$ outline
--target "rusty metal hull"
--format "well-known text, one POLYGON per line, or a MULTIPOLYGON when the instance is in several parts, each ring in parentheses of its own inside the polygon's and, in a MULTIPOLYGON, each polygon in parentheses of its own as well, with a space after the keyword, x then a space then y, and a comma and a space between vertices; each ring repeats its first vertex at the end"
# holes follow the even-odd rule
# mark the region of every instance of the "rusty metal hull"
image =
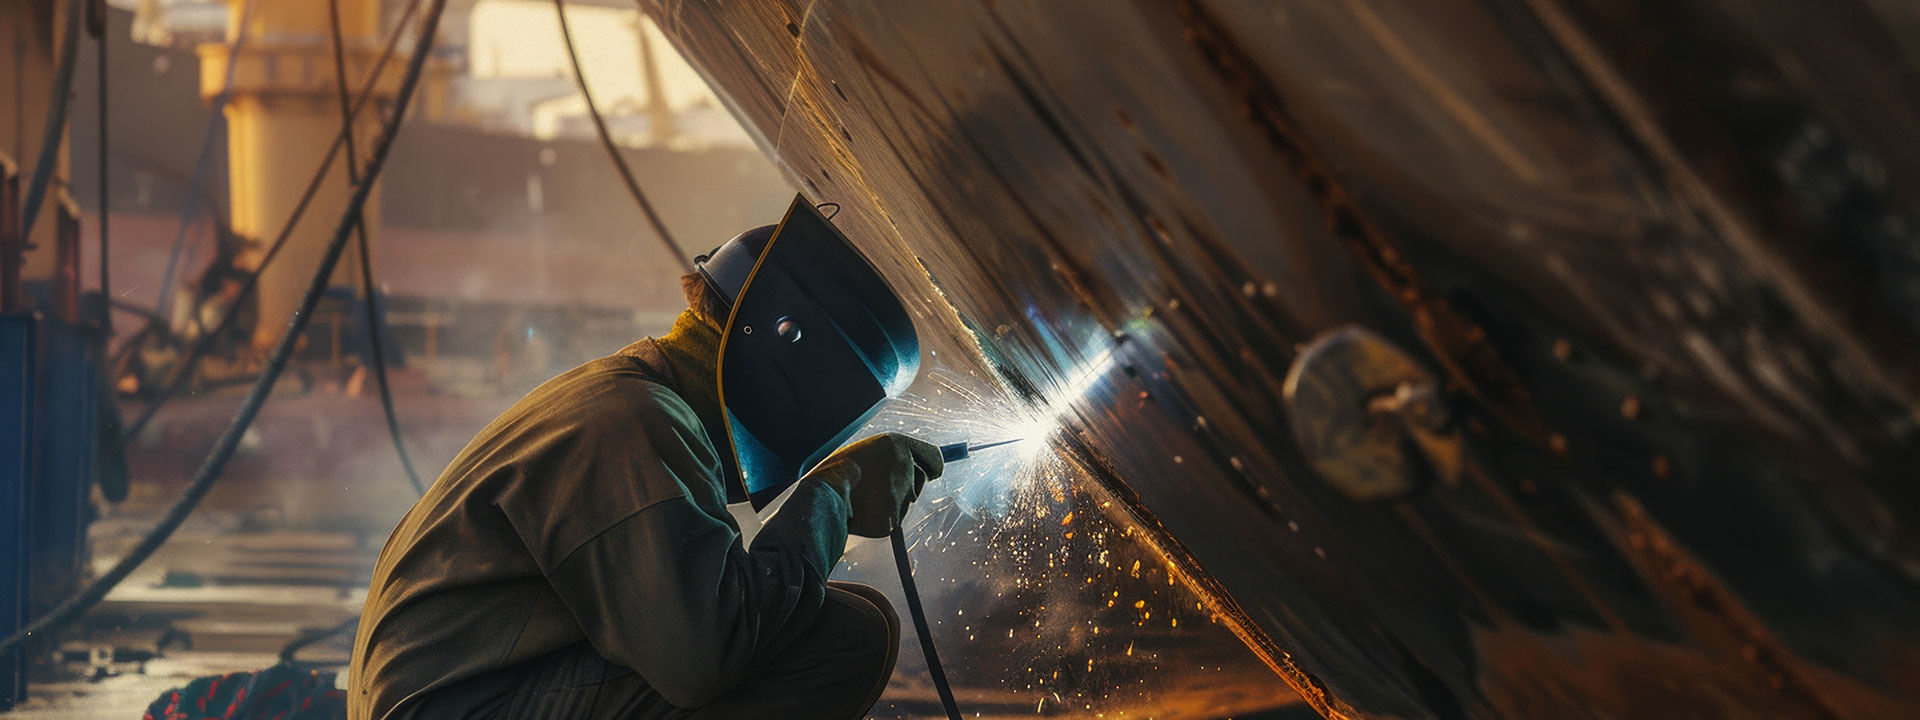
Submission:
POLYGON ((1920 579, 1915 424, 1920 412, 1920 143, 1920 17, 1899 3, 1857 0, 1789 8, 1764 2, 1547 0, 1260 2, 730 3, 642 1, 797 185, 845 208, 836 220, 912 298, 939 365, 992 371, 1016 397, 1038 404, 1104 353, 1114 361, 1070 407, 1056 449, 1100 485, 1260 655, 1324 715, 1360 717, 1911 717, 1920 713, 1920 579), (1432 442, 1374 444, 1414 476, 1364 492, 1302 442, 1286 379, 1310 341, 1353 326, 1368 330, 1432 377, 1448 415, 1432 442))

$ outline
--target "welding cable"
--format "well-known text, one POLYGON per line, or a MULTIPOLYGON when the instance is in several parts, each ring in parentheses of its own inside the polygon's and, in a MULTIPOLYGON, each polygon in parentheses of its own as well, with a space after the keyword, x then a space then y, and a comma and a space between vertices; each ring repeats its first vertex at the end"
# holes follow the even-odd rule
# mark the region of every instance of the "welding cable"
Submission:
MULTIPOLYGON (((255 269, 255 273, 270 265, 310 205, 343 145, 343 135, 337 134, 275 239, 255 269)), ((374 65, 373 76, 363 85, 354 105, 354 114, 358 114, 370 100, 375 78, 383 73, 404 34, 407 25, 423 0, 413 0, 404 8, 374 65)), ((199 197, 207 212, 207 217, 218 226, 217 231, 237 235, 225 220, 226 210, 214 196, 203 187, 199 197)), ((175 181, 190 182, 191 178, 164 166, 154 159, 135 156, 132 161, 145 166, 145 172, 168 176, 175 181)), ((241 301, 249 298, 255 286, 250 279, 243 287, 239 296, 241 301)), ((115 360, 116 365, 132 348, 129 342, 116 351, 115 360)), ((161 317, 156 311, 149 310, 138 314, 161 317)), ((231 324, 224 320, 215 327, 223 329, 231 324)), ((119 155, 124 162, 129 156, 123 152, 119 155)))
MULTIPOLYGON (((601 142, 622 178, 629 192, 641 209, 670 255, 680 264, 682 275, 694 272, 691 263, 669 232, 650 201, 641 189, 631 169, 613 139, 587 85, 566 17, 564 0, 554 0, 561 34, 583 99, 601 142)), ((639 32, 646 32, 644 26, 639 32)))
MULTIPOLYGON (((425 495, 425 487, 406 449, 391 392, 381 331, 379 295, 372 270, 370 248, 364 216, 356 222, 357 245, 364 297, 370 359, 375 375, 378 392, 392 444, 410 483, 418 494, 425 495)), ((338 0, 328 0, 338 99, 343 124, 342 133, 347 156, 345 165, 350 186, 360 183, 353 129, 355 114, 350 102, 347 84, 343 32, 341 27, 338 0)))
POLYGON ((281 648, 278 654, 279 661, 284 664, 294 664, 300 651, 314 644, 344 633, 356 631, 361 618, 356 615, 326 628, 304 630, 281 648))
POLYGON ((282 338, 273 349, 268 364, 184 492, 158 524, 116 564, 80 592, 18 632, 0 641, 0 652, 7 651, 31 637, 65 625, 89 610, 163 545, 201 501, 219 477, 289 361, 320 300, 356 223, 386 162, 419 81, 447 0, 433 0, 392 110, 368 162, 362 182, 356 186, 326 248, 324 256, 282 338))
POLYGON ((156 306, 162 316, 166 316, 171 305, 171 286, 193 217, 195 205, 191 199, 199 196, 208 178, 213 146, 226 124, 224 110, 231 98, 236 69, 250 29, 250 19, 257 0, 245 0, 233 40, 229 45, 226 55, 226 66, 221 88, 211 105, 212 115, 205 130, 189 185, 188 201, 184 208, 158 291, 156 306))
POLYGON ((892 550, 903 591, 927 665, 928 673, 934 685, 949 720, 960 720, 961 716, 939 658, 916 584, 913 578, 913 572, 903 528, 897 526, 890 535, 892 550))
MULTIPOLYGON (((253 273, 244 282, 232 306, 210 330, 202 334, 193 344, 162 390, 135 421, 127 426, 122 442, 129 442, 140 434, 169 399, 178 395, 192 377, 192 371, 216 339, 228 330, 239 315, 237 309, 256 292, 260 272, 272 263, 287 242, 315 197, 334 161, 344 146, 344 132, 337 134, 288 218, 253 273)), ((418 8, 421 0, 408 4, 354 103, 353 112, 356 117, 369 100, 379 78, 396 50, 408 22, 418 8)))
POLYGON ((111 297, 108 257, 109 253, 109 181, 108 177, 109 125, 108 86, 108 45, 111 35, 107 27, 109 23, 107 4, 102 0, 95 0, 89 3, 90 24, 99 32, 95 38, 97 73, 96 100, 98 143, 97 151, 98 217, 98 284, 102 300, 100 321, 102 330, 111 336, 112 314, 108 301, 111 297))
POLYGON ((56 168, 60 144, 66 130, 69 101, 76 62, 82 18, 83 0, 68 0, 69 11, 54 79, 41 142, 33 174, 26 189, 21 207, 22 216, 19 236, 23 243, 31 241, 31 233, 56 168))
MULTIPOLYGON (((110 253, 109 226, 110 217, 109 168, 109 44, 111 40, 111 10, 105 0, 86 0, 87 31, 95 44, 96 80, 96 161, 98 204, 98 291, 100 299, 95 338, 96 347, 105 356, 113 333, 113 312, 109 258, 110 253)), ((102 447, 93 474, 94 483, 106 502, 117 504, 125 500, 128 492, 128 476, 125 446, 120 444, 122 415, 110 389, 95 392, 98 417, 94 441, 102 447)), ((113 363, 95 369, 101 388, 112 388, 113 363)))
MULTIPOLYGON (((184 185, 190 180, 186 174, 172 170, 153 159, 123 150, 115 155, 122 164, 129 163, 141 166, 143 172, 164 178, 184 185)), ((204 208, 205 212, 202 216, 214 224, 216 234, 237 235, 225 220, 227 212, 218 199, 212 196, 212 192, 203 192, 198 201, 204 208)), ((132 353, 138 349, 138 345, 129 338, 113 349, 108 367, 120 367, 132 353)), ((138 314, 143 316, 160 317, 156 310, 143 308, 138 314)), ((116 301, 113 307, 120 308, 130 307, 131 303, 116 301)), ((205 329, 195 317, 195 329, 205 329)))

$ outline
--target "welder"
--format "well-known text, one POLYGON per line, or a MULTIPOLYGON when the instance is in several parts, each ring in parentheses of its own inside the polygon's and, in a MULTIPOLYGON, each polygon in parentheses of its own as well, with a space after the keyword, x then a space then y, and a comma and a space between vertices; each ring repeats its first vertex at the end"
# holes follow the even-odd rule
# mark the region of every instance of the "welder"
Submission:
POLYGON ((939 449, 901 434, 877 435, 843 446, 887 397, 903 389, 917 372, 919 351, 910 316, 881 275, 812 204, 798 197, 780 224, 749 230, 702 257, 683 282, 690 305, 664 337, 639 341, 542 384, 479 433, 404 517, 380 554, 355 641, 348 687, 351 720, 412 718, 859 717, 878 700, 894 665, 900 623, 887 599, 874 588, 826 580, 852 534, 881 538, 898 525, 925 482, 941 475, 939 449), (727 504, 745 502, 759 511, 784 493, 785 502, 746 548, 727 504))

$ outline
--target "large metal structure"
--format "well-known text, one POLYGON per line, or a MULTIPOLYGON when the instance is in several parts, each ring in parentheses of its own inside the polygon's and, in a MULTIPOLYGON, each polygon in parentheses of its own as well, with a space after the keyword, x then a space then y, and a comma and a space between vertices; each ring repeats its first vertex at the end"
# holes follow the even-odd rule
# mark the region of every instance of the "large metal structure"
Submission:
MULTIPOLYGON (((55 230, 50 254, 57 259, 50 281, 20 284, 22 292, 43 310, 37 311, 23 301, 0 309, 0 636, 10 635, 76 592, 88 575, 87 527, 94 516, 91 497, 102 434, 101 369, 105 331, 97 322, 99 308, 83 309, 79 287, 79 218, 76 204, 62 192, 50 210, 55 230)), ((24 698, 29 655, 49 647, 45 639, 0 652, 0 711, 24 698)), ((0 225, 15 228, 18 187, 13 166, 0 154, 0 225)), ((18 258, 22 251, 13 238, 0 237, 0 251, 18 258)))
MULTIPOLYGON (((0 151, 0 636, 10 635, 75 592, 87 575, 86 529, 92 518, 91 494, 100 435, 100 356, 104 340, 100 308, 82 308, 80 210, 67 191, 67 146, 63 131, 44 143, 49 101, 54 95, 56 37, 74 37, 57 32, 69 6, 55 2, 19 2, 0 15, 0 29, 13 40, 3 74, 12 79, 13 110, 0 123, 0 135, 12 136, 13 147, 0 151), (44 149, 54 154, 31 236, 20 233, 31 183, 28 169, 44 149)), ((28 658, 51 647, 43 637, 0 653, 0 711, 25 698, 28 658)))
MULTIPOLYGON (((270 241, 285 224, 340 129, 341 119, 332 52, 328 2, 232 1, 228 36, 248 35, 237 57, 226 42, 201 47, 201 92, 208 100, 230 95, 225 108, 233 230, 245 237, 270 241)), ((280 258, 260 270, 259 317, 269 319, 254 329, 254 347, 264 350, 278 340, 324 251, 330 228, 323 223, 304 223, 294 229, 280 258)), ((357 93, 381 51, 380 4, 375 0, 339 0, 339 9, 349 87, 357 93)), ((318 217, 338 217, 352 191, 345 162, 334 163, 308 210, 318 217)), ((355 119, 356 148, 370 147, 379 128, 380 113, 365 110, 355 119)), ((370 106, 376 109, 391 100, 400 80, 398 73, 385 72, 375 86, 370 106)), ((344 286, 359 261, 357 246, 350 249, 334 279, 344 286)), ((364 213, 369 232, 379 227, 378 192, 364 213)), ((266 247, 258 247, 251 261, 257 264, 266 247)))
MULTIPOLYGON (((0 314, 0 528, 6 528, 0 536, 0 631, 12 633, 29 622, 27 569, 30 558, 27 538, 28 486, 34 382, 29 361, 33 352, 31 323, 24 316, 0 314)), ((25 648, 12 648, 0 653, 0 711, 25 698, 27 667, 25 648)))
MULTIPOLYGON (((93 517, 92 493, 101 439, 101 359, 105 331, 90 317, 83 318, 77 286, 78 221, 73 202, 63 198, 56 210, 58 254, 69 259, 57 268, 51 296, 43 303, 54 312, 0 311, 0 634, 10 635, 75 593, 89 574, 87 528, 93 517)), ((46 639, 0 652, 0 711, 25 697, 28 657, 51 646, 46 639)), ((0 157, 0 176, 8 168, 0 157)))
POLYGON ((1743 1, 1458 0, 1273 3, 1208 0, 883 4, 838 0, 719 3, 643 0, 642 5, 809 195, 846 206, 837 221, 905 289, 940 364, 987 367, 1031 403, 1112 360, 1068 410, 1058 448, 1102 484, 1248 644, 1323 714, 1336 717, 1911 717, 1920 711, 1920 514, 1915 427, 1920 415, 1920 144, 1920 17, 1900 3, 1856 0, 1805 5, 1743 1))

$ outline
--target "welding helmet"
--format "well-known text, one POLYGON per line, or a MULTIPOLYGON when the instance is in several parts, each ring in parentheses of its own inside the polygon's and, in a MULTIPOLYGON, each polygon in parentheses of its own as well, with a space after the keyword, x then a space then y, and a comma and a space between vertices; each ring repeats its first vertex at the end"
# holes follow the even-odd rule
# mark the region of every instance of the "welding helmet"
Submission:
POLYGON ((719 394, 729 442, 739 470, 740 493, 728 492, 733 502, 745 497, 759 511, 862 427, 885 399, 904 390, 918 372, 918 341, 910 316, 883 276, 812 203, 798 195, 780 223, 744 232, 695 262, 699 272, 729 305, 718 357, 719 394))

